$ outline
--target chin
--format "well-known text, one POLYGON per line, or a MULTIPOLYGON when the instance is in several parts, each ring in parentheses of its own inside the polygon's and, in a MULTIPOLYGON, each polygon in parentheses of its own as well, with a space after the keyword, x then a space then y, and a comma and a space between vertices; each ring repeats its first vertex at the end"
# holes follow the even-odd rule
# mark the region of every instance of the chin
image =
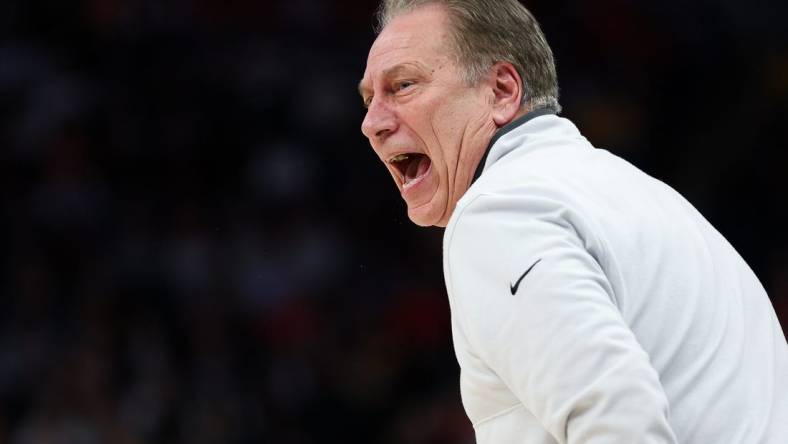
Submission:
POLYGON ((418 226, 427 227, 434 226, 445 227, 447 222, 443 217, 445 212, 437 206, 431 203, 429 204, 420 206, 414 209, 408 208, 408 216, 411 221, 418 226))
POLYGON ((435 225, 435 223, 424 217, 414 215, 409 212, 408 215, 411 221, 415 224, 422 227, 427 227, 435 225))

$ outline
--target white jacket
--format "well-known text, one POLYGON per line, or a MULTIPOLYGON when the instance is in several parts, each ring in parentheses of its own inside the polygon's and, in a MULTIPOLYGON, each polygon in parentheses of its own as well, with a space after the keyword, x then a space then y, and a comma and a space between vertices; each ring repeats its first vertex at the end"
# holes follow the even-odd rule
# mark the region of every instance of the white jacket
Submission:
POLYGON ((750 268, 726 240, 679 193, 605 150, 594 148, 568 119, 537 111, 501 130, 482 164, 484 171, 459 202, 444 234, 444 273, 451 306, 454 345, 461 370, 460 386, 463 402, 480 444, 753 443, 788 444, 788 346, 766 292, 750 268))

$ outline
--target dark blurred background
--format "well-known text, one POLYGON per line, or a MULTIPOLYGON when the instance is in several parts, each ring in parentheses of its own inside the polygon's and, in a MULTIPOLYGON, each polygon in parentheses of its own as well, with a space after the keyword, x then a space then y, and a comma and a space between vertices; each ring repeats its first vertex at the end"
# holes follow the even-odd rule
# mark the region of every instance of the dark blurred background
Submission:
MULTIPOLYGON (((65 1, 3 0, 0 4, 0 247, 0 444, 167 443, 362 443, 471 444, 473 434, 461 408, 441 265, 441 229, 420 229, 410 223, 396 188, 358 130, 364 113, 356 90, 372 39, 373 1, 349 0, 170 0, 97 0, 65 1)), ((621 156, 682 192, 730 241, 760 277, 785 325, 788 321, 788 237, 786 233, 788 70, 788 2, 692 1, 686 2, 533 0, 526 3, 539 18, 557 57, 564 112, 592 142, 621 156)))

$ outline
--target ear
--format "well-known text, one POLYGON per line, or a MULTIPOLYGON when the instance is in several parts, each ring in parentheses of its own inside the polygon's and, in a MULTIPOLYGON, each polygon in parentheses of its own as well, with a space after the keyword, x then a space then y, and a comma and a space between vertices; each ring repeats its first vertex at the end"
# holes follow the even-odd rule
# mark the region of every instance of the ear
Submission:
POLYGON ((521 78, 514 66, 508 62, 498 62, 492 68, 490 82, 493 94, 492 113, 493 120, 498 127, 502 127, 512 121, 519 113, 523 91, 521 78))

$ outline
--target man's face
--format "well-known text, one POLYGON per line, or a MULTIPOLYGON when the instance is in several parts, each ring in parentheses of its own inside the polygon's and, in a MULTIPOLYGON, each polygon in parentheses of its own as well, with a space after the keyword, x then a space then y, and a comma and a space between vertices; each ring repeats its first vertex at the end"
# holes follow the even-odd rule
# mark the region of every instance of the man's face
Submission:
POLYGON ((448 16, 442 6, 430 5, 396 17, 384 28, 370 49, 365 73, 359 88, 368 110, 362 125, 362 131, 379 157, 387 167, 407 204, 409 217, 415 224, 446 226, 457 201, 469 187, 477 164, 496 128, 490 114, 493 93, 480 82, 479 86, 469 87, 462 77, 462 73, 451 53, 448 16))

